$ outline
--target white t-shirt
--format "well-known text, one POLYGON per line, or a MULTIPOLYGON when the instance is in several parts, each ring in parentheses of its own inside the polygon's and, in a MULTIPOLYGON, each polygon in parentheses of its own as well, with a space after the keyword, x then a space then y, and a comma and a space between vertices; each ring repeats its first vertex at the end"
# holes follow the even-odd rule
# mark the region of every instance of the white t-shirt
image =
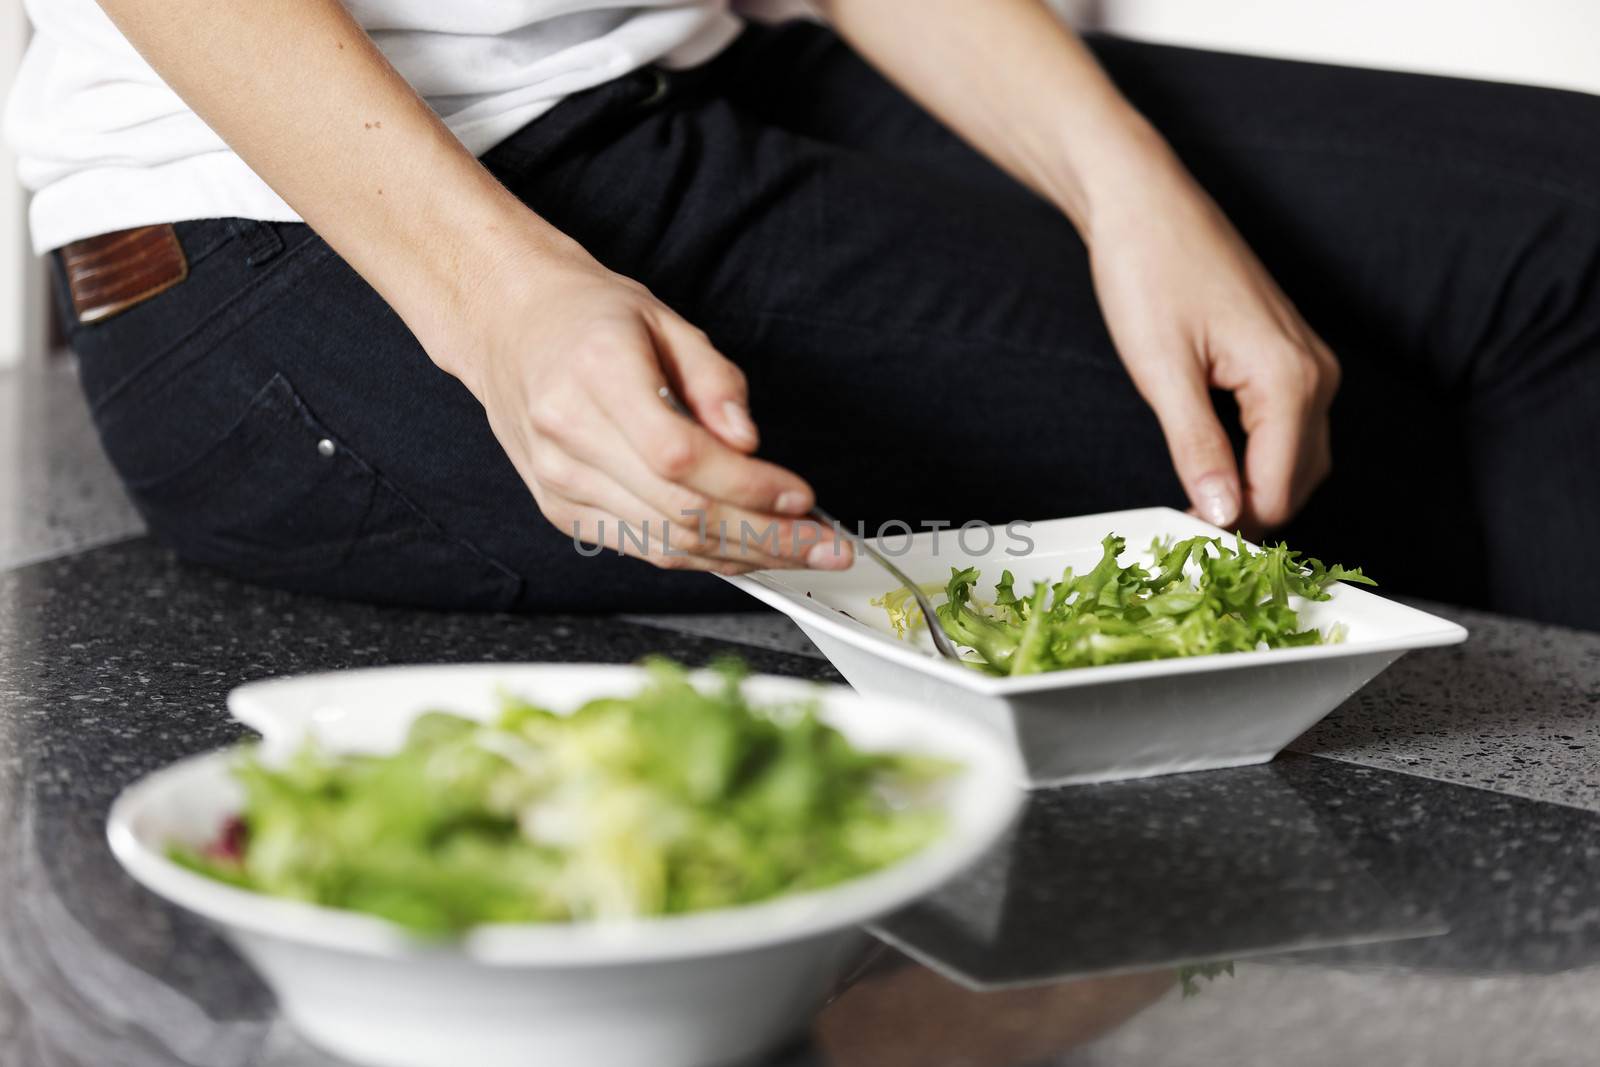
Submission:
MULTIPOLYGON (((30 218, 34 247, 41 253, 81 238, 140 225, 216 217, 293 221, 299 217, 160 80, 92 0, 25 0, 35 31, 7 106, 4 130, 19 159, 19 177, 34 194, 30 218)), ((482 153, 564 98, 654 62, 681 69, 707 60, 735 38, 741 26, 726 0, 346 0, 346 6, 394 65, 474 154, 482 153)))

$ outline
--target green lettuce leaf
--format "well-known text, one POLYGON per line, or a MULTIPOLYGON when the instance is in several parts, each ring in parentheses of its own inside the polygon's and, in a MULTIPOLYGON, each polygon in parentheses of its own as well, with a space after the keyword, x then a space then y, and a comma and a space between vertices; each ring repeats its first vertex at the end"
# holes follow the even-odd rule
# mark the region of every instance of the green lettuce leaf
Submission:
POLYGON ((942 833, 939 791, 953 766, 923 757, 861 752, 806 704, 756 708, 742 694, 743 667, 721 663, 717 685, 701 688, 675 663, 651 661, 648 684, 635 696, 594 700, 565 716, 509 696, 497 721, 485 724, 441 711, 419 716, 400 750, 384 757, 333 755, 309 746, 284 764, 271 767, 247 751, 234 768, 245 794, 242 832, 225 847, 170 850, 175 859, 201 873, 260 892, 379 915, 422 933, 450 934, 480 923, 637 917, 733 906, 854 878, 913 854, 942 833))
MULTIPOLYGON (((1126 541, 1112 533, 1101 542, 1101 558, 1081 576, 1069 567, 1055 583, 1036 583, 1031 595, 1019 596, 1012 573, 1005 570, 994 588, 993 608, 985 607, 975 593, 981 574, 977 568, 953 569, 936 613, 948 636, 976 653, 972 666, 994 674, 1018 675, 1104 664, 1320 644, 1343 639, 1342 625, 1322 631, 1302 625, 1296 605, 1329 599, 1328 586, 1337 581, 1374 585, 1361 571, 1302 557, 1281 543, 1254 550, 1238 536, 1231 547, 1218 538, 1199 536, 1176 542, 1157 540, 1150 548, 1152 567, 1120 563, 1126 541)), ((909 621, 891 607, 891 620, 903 637, 909 621)), ((883 598, 884 607, 902 602, 892 592, 883 598)))

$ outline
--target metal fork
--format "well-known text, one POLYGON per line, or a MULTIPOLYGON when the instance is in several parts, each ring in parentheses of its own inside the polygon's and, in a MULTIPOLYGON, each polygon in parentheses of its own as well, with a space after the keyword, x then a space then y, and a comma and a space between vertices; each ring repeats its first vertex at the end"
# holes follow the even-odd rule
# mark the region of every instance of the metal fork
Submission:
MULTIPOLYGON (((809 513, 810 518, 831 528, 881 566, 910 592, 922 613, 931 638, 938 652, 945 658, 960 662, 961 656, 955 644, 945 632, 935 610, 921 588, 884 555, 880 553, 865 539, 849 529, 819 506, 814 506, 809 513)), ((693 421, 698 421, 669 387, 664 385, 659 388, 658 395, 678 414, 693 421)))
POLYGON ((946 658, 958 661, 962 660, 959 651, 944 630, 935 610, 919 586, 885 556, 877 551, 868 541, 849 529, 822 509, 814 506, 808 515, 815 520, 831 527, 858 549, 864 552, 888 572, 911 593, 923 615, 931 638, 938 652, 946 658))

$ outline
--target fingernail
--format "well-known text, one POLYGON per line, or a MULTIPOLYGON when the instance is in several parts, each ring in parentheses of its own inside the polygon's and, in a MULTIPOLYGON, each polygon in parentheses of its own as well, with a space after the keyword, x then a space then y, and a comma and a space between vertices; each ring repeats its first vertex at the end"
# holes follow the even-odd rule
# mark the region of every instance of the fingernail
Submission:
POLYGON ((776 501, 775 506, 776 513, 786 515, 802 515, 809 511, 810 505, 805 493, 794 490, 788 490, 780 494, 776 501))
POLYGON ((806 566, 812 569, 827 570, 843 570, 851 564, 852 560, 848 547, 842 542, 836 540, 818 544, 811 548, 806 555, 806 566))
POLYGON ((757 430, 744 406, 734 401, 727 401, 723 406, 724 417, 730 434, 736 439, 748 444, 754 444, 757 440, 757 430))
POLYGON ((1238 494, 1231 481, 1223 476, 1211 476, 1201 480, 1197 487, 1196 503, 1203 516, 1214 525, 1225 527, 1234 521, 1238 514, 1239 502, 1238 494))

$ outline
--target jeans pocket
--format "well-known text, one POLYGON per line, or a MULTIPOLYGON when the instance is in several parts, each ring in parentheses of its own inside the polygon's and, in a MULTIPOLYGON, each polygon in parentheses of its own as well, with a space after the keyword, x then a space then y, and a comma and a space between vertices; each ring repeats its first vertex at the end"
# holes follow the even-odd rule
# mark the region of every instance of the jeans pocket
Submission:
POLYGON ((153 531, 184 558, 254 582, 337 597, 425 606, 501 610, 510 607, 520 593, 520 577, 466 541, 450 534, 315 418, 283 374, 277 373, 249 400, 243 414, 214 441, 173 469, 125 483, 153 531))

